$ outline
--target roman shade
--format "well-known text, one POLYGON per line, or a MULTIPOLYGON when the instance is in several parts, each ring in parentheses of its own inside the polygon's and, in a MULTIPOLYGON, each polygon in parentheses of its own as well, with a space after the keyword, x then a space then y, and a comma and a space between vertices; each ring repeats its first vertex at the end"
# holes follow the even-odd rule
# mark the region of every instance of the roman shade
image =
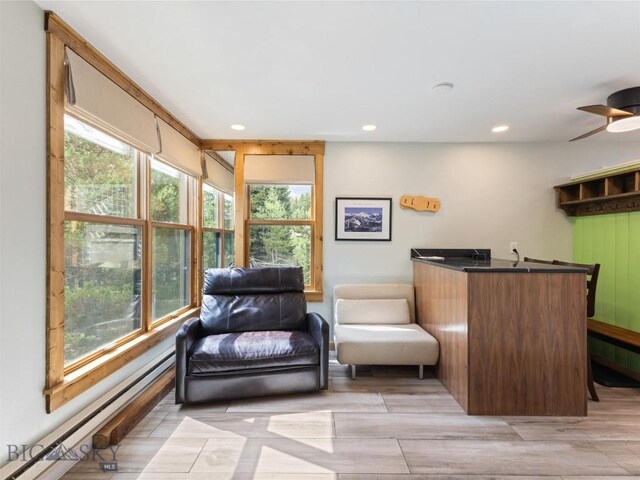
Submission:
POLYGON ((313 185, 315 182, 315 163, 313 155, 245 155, 244 160, 244 168, 245 182, 248 184, 278 184, 291 185, 300 184, 313 185))
POLYGON ((123 140, 135 147, 146 152, 158 152, 160 145, 154 115, 151 111, 67 47, 66 54, 65 78, 67 83, 65 87, 66 93, 67 111, 99 127, 117 134, 123 140))
POLYGON ((176 167, 193 175, 198 176, 202 174, 201 156, 199 147, 194 144, 172 127, 160 118, 157 118, 159 132, 160 132, 161 143, 159 151, 157 151, 157 156, 176 167))
POLYGON ((234 174, 205 152, 204 154, 207 176, 208 177, 202 180, 209 185, 228 194, 233 195, 235 190, 234 179, 234 174))

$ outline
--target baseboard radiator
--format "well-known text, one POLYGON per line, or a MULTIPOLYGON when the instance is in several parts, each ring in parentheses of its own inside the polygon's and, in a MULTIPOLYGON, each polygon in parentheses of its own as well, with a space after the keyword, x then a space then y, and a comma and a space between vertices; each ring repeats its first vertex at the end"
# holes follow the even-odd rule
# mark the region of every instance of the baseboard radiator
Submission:
POLYGON ((63 460, 42 461, 58 451, 70 449, 74 450, 80 446, 90 444, 92 435, 140 393, 165 372, 175 364, 175 348, 171 347, 156 357, 144 367, 123 381, 116 387, 86 407, 71 419, 58 427, 52 432, 36 443, 44 448, 38 454, 26 460, 21 457, 15 460, 10 461, 0 469, 0 478, 8 480, 55 479, 59 478, 76 463, 67 457, 63 460))

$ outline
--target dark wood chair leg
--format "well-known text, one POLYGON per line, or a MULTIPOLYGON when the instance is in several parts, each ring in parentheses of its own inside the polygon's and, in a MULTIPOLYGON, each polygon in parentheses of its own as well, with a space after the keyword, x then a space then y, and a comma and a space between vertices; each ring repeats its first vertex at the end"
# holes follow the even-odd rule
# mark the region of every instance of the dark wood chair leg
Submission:
POLYGON ((599 398, 597 394, 593 380, 590 354, 588 344, 587 346, 587 384, 588 390, 593 401, 599 402, 599 398))

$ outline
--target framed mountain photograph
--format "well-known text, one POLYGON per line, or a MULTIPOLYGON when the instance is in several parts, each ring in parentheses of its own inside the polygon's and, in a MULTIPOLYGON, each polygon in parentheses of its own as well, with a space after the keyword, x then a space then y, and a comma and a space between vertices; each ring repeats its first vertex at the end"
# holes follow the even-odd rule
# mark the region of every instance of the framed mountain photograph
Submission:
POLYGON ((337 197, 335 217, 336 221, 335 230, 335 240, 391 241, 391 228, 392 198, 371 198, 337 197))

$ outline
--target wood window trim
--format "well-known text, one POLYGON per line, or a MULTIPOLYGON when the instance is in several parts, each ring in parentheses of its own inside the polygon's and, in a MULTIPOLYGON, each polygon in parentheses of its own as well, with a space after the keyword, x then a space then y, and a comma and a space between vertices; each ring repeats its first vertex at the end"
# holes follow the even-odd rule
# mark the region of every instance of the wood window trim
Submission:
POLYGON ((47 207, 48 213, 47 236, 47 317, 46 338, 47 342, 46 361, 46 375, 45 395, 47 395, 47 413, 61 405, 59 401, 51 402, 51 397, 46 392, 64 383, 64 300, 64 243, 59 241, 64 235, 64 222, 65 218, 64 203, 64 54, 65 44, 61 39, 51 34, 47 33, 47 161, 47 207))
POLYGON ((314 291, 308 290, 304 292, 306 301, 309 302, 323 302, 323 292, 321 291, 314 291))
POLYGON ((230 151, 235 151, 234 171, 235 177, 235 262, 237 267, 246 266, 246 252, 248 238, 246 234, 248 215, 248 200, 244 176, 245 155, 313 155, 315 168, 314 198, 313 207, 315 227, 313 231, 312 249, 313 261, 313 286, 305 292, 307 301, 316 302, 323 302, 323 208, 324 186, 323 182, 325 141, 276 141, 254 140, 224 140, 206 139, 201 142, 203 150, 230 151))
MULTIPOLYGON (((202 150, 205 143, 213 150, 240 150, 247 154, 277 154, 314 155, 316 162, 316 203, 313 208, 316 216, 316 228, 314 234, 315 285, 313 290, 305 292, 308 301, 322 301, 322 180, 324 141, 253 141, 202 140, 141 88, 75 31, 52 12, 45 12, 46 49, 47 186, 47 231, 46 378, 44 390, 47 414, 52 412, 172 335, 176 332, 184 320, 199 313, 201 278, 202 229, 202 188, 197 188, 193 198, 197 202, 195 230, 192 226, 192 305, 178 311, 151 325, 151 282, 143 282, 143 307, 147 319, 144 328, 129 341, 110 345, 108 351, 90 362, 84 362, 71 371, 65 371, 64 360, 64 274, 65 262, 63 237, 65 219, 86 219, 81 212, 64 214, 64 57, 66 45, 91 65, 202 150)), ((234 230, 221 230, 234 232, 237 259, 237 246, 244 243, 244 202, 235 195, 234 230)), ((138 195, 137 218, 130 221, 119 217, 115 223, 139 225, 149 221, 148 202, 138 195), (139 220, 142 210, 146 211, 145 220, 139 220)), ((145 182, 149 186, 149 170, 143 161, 139 161, 138 182, 145 182)), ((150 252, 151 230, 150 223, 143 230, 143 241, 146 251, 150 252)), ((240 177, 236 176, 236 192, 244 189, 243 166, 240 177)), ((150 271, 151 254, 144 256, 145 268, 150 271)), ((243 165, 244 158, 242 153, 238 157, 243 165)), ((111 223, 109 217, 103 217, 104 222, 111 223)), ((244 249, 241 245, 239 254, 244 256, 244 249)))
MULTIPOLYGON (((146 254, 143 253, 143 263, 151 262, 150 239, 153 222, 149 221, 148 202, 143 199, 141 206, 140 180, 149 187, 149 159, 138 156, 138 173, 136 218, 129 218, 95 215, 79 212, 64 211, 64 117, 65 113, 64 72, 65 46, 69 46, 92 65, 185 136, 199 147, 200 139, 196 137, 112 64, 52 13, 47 11, 45 23, 47 47, 46 85, 47 105, 47 257, 46 376, 44 393, 47 413, 52 412, 174 334, 186 319, 199 314, 199 247, 195 228, 191 225, 176 226, 190 231, 192 254, 192 303, 153 323, 150 316, 151 305, 150 282, 143 282, 143 307, 147 313, 140 329, 86 357, 65 367, 64 360, 64 273, 65 266, 64 245, 64 222, 72 220, 111 224, 142 226, 146 254)), ((188 202, 200 204, 199 190, 191 180, 188 186, 188 202)))
POLYGON ((145 332, 110 352, 79 368, 64 377, 63 381, 44 390, 46 401, 46 412, 50 413, 68 402, 130 362, 166 339, 174 336, 186 319, 199 315, 199 308, 192 308, 178 316, 171 318, 159 324, 152 330, 145 332))
MULTIPOLYGON (((194 252, 191 256, 191 269, 197 266, 196 252, 192 249, 196 248, 193 238, 196 232, 196 228, 188 224, 150 220, 149 199, 142 196, 141 192, 149 189, 151 185, 150 175, 151 167, 150 157, 136 149, 136 170, 145 172, 145 189, 141 189, 140 178, 137 179, 136 202, 137 207, 142 203, 147 207, 144 212, 137 210, 136 217, 123 217, 64 210, 64 222, 72 221, 89 223, 97 225, 122 225, 139 227, 145 244, 142 257, 142 263, 146 264, 149 259, 148 266, 143 267, 151 273, 152 265, 152 236, 154 228, 166 228, 188 232, 190 237, 190 249, 194 252)), ((63 372, 66 380, 72 373, 80 370, 89 365, 101 365, 100 358, 107 358, 110 353, 129 345, 135 345, 136 339, 166 322, 180 316, 198 306, 197 283, 199 277, 193 270, 190 280, 193 286, 188 304, 169 314, 157 320, 152 319, 151 310, 141 318, 142 322, 139 328, 116 340, 64 366, 63 372)), ((191 213, 198 209, 197 199, 191 197, 197 193, 195 186, 197 179, 184 172, 187 177, 187 212, 191 213), (195 203, 192 209, 188 205, 195 203)), ((152 280, 143 282, 143 288, 149 287, 143 297, 143 301, 146 307, 146 298, 151 298, 152 280)), ((111 132, 101 130, 104 134, 114 136, 111 132)), ((79 120, 93 127, 92 124, 83 119, 79 120)), ((148 301, 150 307, 153 301, 148 301)))

